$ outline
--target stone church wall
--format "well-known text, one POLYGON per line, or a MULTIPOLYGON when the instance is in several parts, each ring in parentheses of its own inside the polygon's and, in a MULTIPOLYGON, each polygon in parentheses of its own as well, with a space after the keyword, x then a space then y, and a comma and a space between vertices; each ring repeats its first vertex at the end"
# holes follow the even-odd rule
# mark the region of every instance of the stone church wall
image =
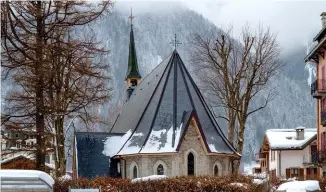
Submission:
POLYGON ((218 165, 219 175, 223 175, 227 174, 231 172, 229 157, 221 155, 207 155, 200 140, 202 138, 199 136, 195 122, 193 121, 190 125, 184 138, 182 142, 178 154, 154 155, 147 155, 126 157, 126 163, 127 171, 126 169, 127 178, 133 179, 133 168, 136 164, 138 173, 136 177, 143 177, 157 174, 157 168, 159 164, 162 164, 164 168, 164 174, 170 177, 187 175, 187 157, 190 151, 194 154, 195 158, 195 175, 213 175, 214 165, 218 165))

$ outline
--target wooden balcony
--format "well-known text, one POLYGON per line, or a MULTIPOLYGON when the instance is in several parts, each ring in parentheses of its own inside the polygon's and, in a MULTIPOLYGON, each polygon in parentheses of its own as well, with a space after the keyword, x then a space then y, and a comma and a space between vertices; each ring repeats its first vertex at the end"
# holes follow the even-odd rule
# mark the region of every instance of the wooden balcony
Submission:
POLYGON ((326 80, 324 79, 318 79, 314 81, 311 85, 311 95, 314 97, 312 98, 320 99, 324 97, 325 95, 326 97, 326 80))

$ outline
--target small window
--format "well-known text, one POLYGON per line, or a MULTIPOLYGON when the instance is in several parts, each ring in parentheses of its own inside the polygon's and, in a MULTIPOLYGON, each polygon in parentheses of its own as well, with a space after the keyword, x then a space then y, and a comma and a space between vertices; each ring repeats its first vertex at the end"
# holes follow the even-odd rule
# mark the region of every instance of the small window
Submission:
POLYGON ((194 165, 195 161, 194 163, 194 157, 193 153, 190 152, 188 155, 188 175, 194 175, 194 165))
POLYGON ((137 80, 133 79, 129 82, 131 82, 131 87, 133 87, 137 86, 137 80))
POLYGON ((164 168, 162 164, 160 164, 159 166, 158 164, 157 171, 157 175, 164 175, 164 168))
POLYGON ((18 138, 18 133, 16 133, 16 138, 18 138))
POLYGON ((137 169, 136 164, 133 169, 133 178, 137 178, 138 177, 137 174, 137 169))
POLYGON ((218 167, 216 164, 214 167, 214 176, 218 176, 218 170, 219 172, 218 167))

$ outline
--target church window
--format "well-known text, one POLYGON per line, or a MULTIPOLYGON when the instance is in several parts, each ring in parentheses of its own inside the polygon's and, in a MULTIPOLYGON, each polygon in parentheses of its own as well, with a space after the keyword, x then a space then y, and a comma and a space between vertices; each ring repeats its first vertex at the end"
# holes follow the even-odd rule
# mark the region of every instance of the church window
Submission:
POLYGON ((218 176, 219 172, 218 174, 219 169, 218 171, 218 166, 216 164, 214 167, 214 176, 218 176))
POLYGON ((194 157, 193 153, 190 152, 188 155, 188 168, 187 166, 188 170, 188 175, 194 175, 194 169, 195 169, 194 165, 195 161, 194 162, 194 157))
POLYGON ((222 172, 223 169, 221 164, 220 161, 217 160, 213 165, 213 175, 216 176, 221 176, 223 171, 222 172))
POLYGON ((157 168, 157 175, 164 175, 164 168, 162 164, 159 164, 157 168))
POLYGON ((137 169, 136 164, 133 168, 133 178, 137 178, 138 177, 137 174, 137 169))

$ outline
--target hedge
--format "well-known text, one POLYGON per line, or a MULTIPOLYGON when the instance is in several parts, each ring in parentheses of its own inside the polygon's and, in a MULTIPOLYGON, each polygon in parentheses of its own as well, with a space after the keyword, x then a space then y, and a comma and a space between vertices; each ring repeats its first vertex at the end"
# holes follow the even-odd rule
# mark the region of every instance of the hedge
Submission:
POLYGON ((103 192, 128 192, 132 191, 143 192, 182 192, 186 191, 191 192, 221 192, 219 191, 228 192, 263 192, 263 185, 257 185, 253 183, 251 178, 240 175, 231 175, 229 176, 224 176, 214 177, 210 176, 192 177, 182 177, 170 178, 162 180, 152 181, 145 181, 132 183, 130 180, 124 179, 119 179, 102 177, 98 177, 91 180, 84 178, 80 178, 76 181, 71 180, 69 181, 62 181, 58 180, 55 182, 54 191, 57 192, 67 192, 69 187, 74 188, 99 188, 100 185, 103 192), (230 183, 234 183, 233 185, 230 183))

